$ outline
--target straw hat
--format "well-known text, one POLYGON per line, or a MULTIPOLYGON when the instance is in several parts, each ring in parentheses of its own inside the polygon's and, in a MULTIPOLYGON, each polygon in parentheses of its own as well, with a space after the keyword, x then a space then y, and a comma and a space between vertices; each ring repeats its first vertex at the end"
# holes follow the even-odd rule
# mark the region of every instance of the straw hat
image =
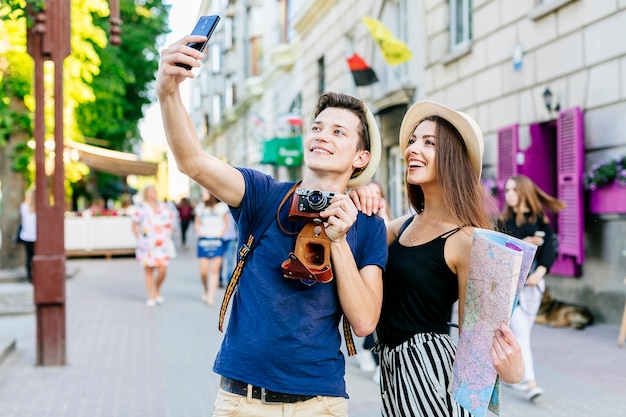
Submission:
POLYGON ((408 141, 410 137, 420 121, 427 117, 436 116, 443 118, 452 124, 459 132, 466 146, 473 167, 480 177, 482 170, 482 158, 484 150, 484 142, 482 132, 480 128, 473 118, 463 112, 459 112, 441 104, 430 101, 425 100, 414 103, 408 110, 403 119, 400 130, 399 142, 403 152, 408 146, 408 141))
POLYGON ((376 119, 368 107, 363 103, 365 109, 367 124, 368 122, 368 130, 370 141, 370 160, 367 166, 355 176, 348 181, 348 188, 354 188, 367 183, 371 179, 378 167, 381 158, 382 150, 382 145, 381 138, 376 119))

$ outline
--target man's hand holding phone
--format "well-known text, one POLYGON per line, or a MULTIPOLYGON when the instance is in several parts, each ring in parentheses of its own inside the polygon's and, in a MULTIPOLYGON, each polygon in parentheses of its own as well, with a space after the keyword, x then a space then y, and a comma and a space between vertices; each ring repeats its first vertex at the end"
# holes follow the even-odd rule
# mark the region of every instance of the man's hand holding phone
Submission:
POLYGON ((172 51, 174 63, 177 67, 183 68, 186 70, 191 70, 192 68, 199 67, 202 60, 204 59, 205 55, 199 50, 188 45, 201 44, 207 42, 206 36, 198 35, 188 35, 170 47, 176 48, 172 51))
MULTIPOLYGON (((206 37, 201 41, 190 41, 186 46, 201 52, 203 51, 215 29, 220 19, 219 15, 212 15, 208 16, 201 16, 196 24, 196 25, 190 35, 200 35, 206 37)), ((191 71, 192 65, 186 62, 177 62, 176 65, 191 71)))
POLYGON ((203 50, 207 44, 220 19, 217 15, 200 17, 196 25, 191 34, 172 44, 161 51, 161 59, 157 76, 156 93, 160 100, 176 92, 180 83, 187 78, 194 78, 195 75, 190 70, 194 67, 200 67, 200 62, 204 57, 203 50))
POLYGON ((192 67, 199 67, 204 55, 196 49, 188 47, 187 44, 191 42, 203 42, 207 37, 196 35, 188 35, 167 47, 161 51, 161 57, 159 67, 157 74, 155 90, 158 98, 162 100, 175 94, 178 90, 180 84, 186 79, 195 77, 194 73, 179 66, 177 63, 182 62, 192 67))

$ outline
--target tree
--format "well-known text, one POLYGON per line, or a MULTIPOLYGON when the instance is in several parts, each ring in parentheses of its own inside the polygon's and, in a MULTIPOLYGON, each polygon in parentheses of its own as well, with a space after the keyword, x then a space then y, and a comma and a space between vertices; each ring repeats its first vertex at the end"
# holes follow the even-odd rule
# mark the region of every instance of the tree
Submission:
MULTIPOLYGON (((76 110, 75 117, 85 142, 121 151, 132 151, 141 141, 138 125, 143 116, 144 108, 156 99, 150 93, 158 66, 158 39, 169 30, 167 22, 170 6, 164 4, 162 0, 150 0, 139 2, 132 0, 120 0, 120 17, 122 21, 122 43, 118 46, 107 45, 103 48, 94 46, 102 61, 101 70, 90 84, 94 92, 95 100, 81 103, 76 110)), ((100 197, 107 197, 105 190, 113 193, 124 181, 123 177, 97 172, 91 172, 88 180, 72 184, 72 192, 75 201, 80 193, 90 199, 96 194, 100 197), (98 184, 97 189, 90 193, 90 189, 84 187, 83 182, 98 184)), ((106 18, 97 18, 95 24, 108 31, 110 21, 106 18)))
MULTIPOLYGON (((71 110, 65 113, 65 137, 82 142, 85 137, 104 139, 111 149, 127 151, 140 141, 138 124, 143 115, 144 106, 155 100, 149 93, 158 65, 158 38, 167 32, 168 7, 160 0, 120 0, 120 16, 122 20, 122 45, 118 47, 107 45, 107 38, 109 10, 107 0, 71 0, 71 54, 64 61, 64 108, 71 110)), ((26 26, 31 23, 26 12, 26 0, 5 0, 0 5, 0 180, 2 192, 2 209, 0 213, 4 246, 0 252, 0 268, 13 267, 20 264, 22 253, 16 246, 9 243, 18 220, 19 204, 23 199, 24 190, 33 183, 32 114, 34 109, 33 88, 33 63, 26 51, 26 26)), ((72 192, 71 184, 79 182, 85 174, 85 166, 66 164, 67 190, 72 192)), ((34 11, 44 8, 44 0, 29 0, 28 4, 34 11)), ((53 114, 46 114, 47 123, 52 120, 53 114)))
MULTIPOLYGON (((97 138, 99 143, 108 143, 108 148, 121 151, 131 151, 141 140, 138 124, 143 117, 144 108, 155 100, 149 95, 158 67, 158 38, 168 31, 167 20, 170 6, 164 4, 162 0, 149 0, 138 2, 131 0, 120 0, 120 15, 122 22, 122 43, 118 46, 94 47, 102 60, 101 71, 90 84, 94 92, 95 100, 81 103, 76 110, 76 117, 81 134, 87 138, 97 138)), ((108 30, 109 20, 101 17, 94 21, 100 27, 108 30)))

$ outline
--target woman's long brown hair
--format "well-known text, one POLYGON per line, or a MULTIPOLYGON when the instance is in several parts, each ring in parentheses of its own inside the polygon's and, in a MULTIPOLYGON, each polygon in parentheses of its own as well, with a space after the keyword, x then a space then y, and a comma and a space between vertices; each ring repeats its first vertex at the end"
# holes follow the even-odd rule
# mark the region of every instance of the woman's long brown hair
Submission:
MULTIPOLYGON (((566 207, 566 202, 553 197, 541 190, 529 177, 520 174, 509 177, 515 182, 518 196, 518 207, 525 203, 530 215, 528 220, 533 223, 540 217, 545 224, 549 222, 544 209, 554 213, 558 212, 566 207)), ((502 216, 504 221, 514 219, 517 226, 519 226, 525 222, 525 213, 520 210, 514 211, 513 207, 506 205, 502 216)))
MULTIPOLYGON (((487 205, 492 199, 480 182, 480 174, 474 170, 465 144, 458 130, 444 118, 432 116, 422 120, 418 124, 426 120, 435 122, 437 143, 436 150, 438 183, 442 191, 444 203, 452 214, 454 222, 461 226, 470 226, 489 229, 493 229, 494 224, 487 210, 487 205)), ((424 195, 420 185, 412 185, 407 183, 407 192, 410 204, 420 214, 424 209, 424 195)))

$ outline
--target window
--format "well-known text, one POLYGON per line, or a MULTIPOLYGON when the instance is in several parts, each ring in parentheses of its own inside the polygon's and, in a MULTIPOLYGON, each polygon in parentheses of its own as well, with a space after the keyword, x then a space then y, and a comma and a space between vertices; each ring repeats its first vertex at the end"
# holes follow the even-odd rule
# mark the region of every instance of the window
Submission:
POLYGON ((212 98, 212 118, 211 122, 214 124, 219 124, 222 118, 222 99, 221 95, 217 94, 214 94, 212 98))
POLYGON ((221 70, 221 47, 219 44, 215 43, 211 45, 211 54, 210 58, 211 64, 211 71, 214 75, 215 74, 219 73, 221 70))
POLYGON ((325 66, 324 57, 322 56, 318 61, 318 92, 319 94, 323 94, 325 90, 325 66))
POLYGON ((582 112, 578 107, 559 112, 558 120, 530 125, 529 130, 531 143, 523 149, 519 145, 518 124, 498 129, 498 161, 497 176, 500 207, 504 202, 502 190, 505 182, 511 175, 524 174, 533 180, 542 190, 566 202, 568 206, 556 215, 551 215, 551 225, 557 234, 559 239, 558 256, 550 271, 554 274, 568 276, 580 276, 584 257, 584 220, 582 190, 584 131, 582 112))
POLYGON ((393 145, 388 152, 388 180, 389 184, 388 195, 388 203, 392 211, 392 215, 396 218, 406 214, 409 210, 408 198, 406 198, 405 175, 406 169, 402 153, 398 145, 393 145))
POLYGON ((228 76, 226 79, 225 84, 224 104, 226 109, 230 109, 233 107, 235 98, 234 95, 234 84, 232 76, 228 76))
POLYGON ((528 14, 528 17, 533 20, 537 20, 543 17, 576 0, 536 0, 534 9, 528 14))
POLYGON ((224 49, 226 50, 230 50, 233 46, 234 42, 233 41, 233 20, 230 16, 225 19, 224 32, 224 49))
POLYGON ((203 137, 209 134, 210 130, 210 121, 209 116, 206 112, 203 116, 203 128, 201 132, 202 133, 201 137, 203 137))
POLYGON ((294 24, 297 9, 297 5, 295 0, 286 0, 286 21, 285 28, 286 26, 285 35, 285 39, 287 43, 293 40, 295 36, 295 31, 293 27, 293 22, 294 24))
POLYGON ((249 42, 249 61, 250 63, 248 71, 249 71, 249 76, 257 76, 261 74, 261 67, 260 63, 261 55, 261 39, 258 37, 252 37, 249 42))
POLYGON ((472 2, 471 0, 449 0, 450 12, 450 50, 454 51, 466 46, 472 40, 472 20, 471 16, 472 2))

